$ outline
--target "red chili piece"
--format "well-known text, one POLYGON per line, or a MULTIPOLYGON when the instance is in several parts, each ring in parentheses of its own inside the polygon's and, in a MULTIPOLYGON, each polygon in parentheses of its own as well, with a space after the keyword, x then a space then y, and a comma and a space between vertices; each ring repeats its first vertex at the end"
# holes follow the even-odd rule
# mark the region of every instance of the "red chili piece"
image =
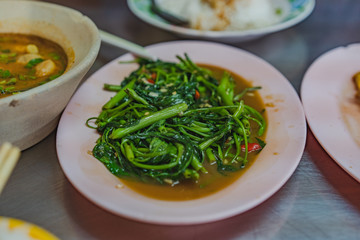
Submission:
POLYGON ((155 82, 157 75, 156 73, 152 73, 151 76, 151 78, 147 79, 148 82, 152 84, 155 84, 155 82))
POLYGON ((200 94, 197 89, 196 91, 195 89, 195 95, 194 96, 197 101, 200 97, 200 94))
MULTIPOLYGON (((261 146, 257 143, 248 143, 248 153, 255 151, 261 150, 261 146)), ((241 145, 242 152, 243 151, 245 151, 245 145, 241 145)))

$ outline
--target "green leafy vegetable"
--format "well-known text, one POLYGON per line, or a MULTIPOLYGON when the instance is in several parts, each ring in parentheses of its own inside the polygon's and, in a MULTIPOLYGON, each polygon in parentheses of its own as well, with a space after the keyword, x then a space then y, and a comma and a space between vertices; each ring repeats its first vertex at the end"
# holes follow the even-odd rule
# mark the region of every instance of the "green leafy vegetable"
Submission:
POLYGON ((213 164, 217 164, 218 172, 241 170, 248 162, 248 154, 255 154, 266 144, 260 138, 266 130, 266 123, 262 114, 246 104, 242 99, 245 93, 260 89, 256 87, 243 90, 240 94, 235 96, 234 90, 235 84, 230 74, 225 72, 219 83, 212 75, 211 71, 200 67, 193 63, 186 54, 184 58, 178 57, 179 63, 138 59, 139 68, 133 72, 118 86, 105 84, 104 89, 117 92, 103 107, 99 116, 88 119, 87 124, 90 128, 90 122, 95 120, 95 127, 101 135, 93 150, 93 155, 99 160, 115 175, 121 177, 134 177, 146 181, 151 179, 161 183, 175 184, 188 179, 197 181, 201 175, 207 173, 203 161, 208 161, 213 164), (258 140, 256 144, 251 142, 258 140))
POLYGON ((16 78, 13 78, 9 79, 9 81, 5 84, 8 85, 12 85, 16 84, 17 80, 16 78))
POLYGON ((54 52, 53 53, 49 53, 49 56, 54 60, 59 60, 61 58, 59 54, 54 52))
POLYGON ((35 59, 31 59, 25 66, 25 68, 32 68, 38 64, 44 61, 44 59, 40 58, 33 58, 35 59))
POLYGON ((3 78, 8 78, 12 76, 11 72, 8 70, 6 70, 0 69, 0 77, 3 78))
POLYGON ((63 71, 60 72, 54 75, 49 76, 48 80, 49 78, 49 82, 50 81, 55 79, 59 77, 63 74, 63 71))
POLYGON ((10 50, 3 50, 1 54, 0 55, 0 63, 2 63, 7 64, 11 62, 15 62, 16 60, 17 53, 11 53, 10 50))

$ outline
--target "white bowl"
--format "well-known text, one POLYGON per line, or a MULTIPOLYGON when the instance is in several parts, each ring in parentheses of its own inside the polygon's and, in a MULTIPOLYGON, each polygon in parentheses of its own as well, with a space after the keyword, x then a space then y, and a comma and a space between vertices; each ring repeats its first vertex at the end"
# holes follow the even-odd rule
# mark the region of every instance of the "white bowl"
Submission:
POLYGON ((75 91, 81 80, 90 68, 97 57, 100 45, 100 39, 97 27, 90 19, 79 12, 69 8, 49 3, 30 1, 0 1, 0 32, 5 32, 31 34, 40 36, 56 42, 63 47, 68 57, 68 66, 64 74, 53 81, 18 94, 0 99, 0 145, 7 140, 23 150, 39 142, 49 134, 56 128, 61 113, 75 91))

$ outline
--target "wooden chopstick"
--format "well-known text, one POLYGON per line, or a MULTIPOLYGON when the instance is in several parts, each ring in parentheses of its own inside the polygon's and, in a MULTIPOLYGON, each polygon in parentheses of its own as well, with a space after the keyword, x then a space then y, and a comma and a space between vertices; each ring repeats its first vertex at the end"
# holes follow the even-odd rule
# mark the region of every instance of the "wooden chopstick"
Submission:
POLYGON ((20 150, 19 148, 14 146, 7 142, 0 147, 0 195, 2 191, 15 166, 20 156, 20 150))

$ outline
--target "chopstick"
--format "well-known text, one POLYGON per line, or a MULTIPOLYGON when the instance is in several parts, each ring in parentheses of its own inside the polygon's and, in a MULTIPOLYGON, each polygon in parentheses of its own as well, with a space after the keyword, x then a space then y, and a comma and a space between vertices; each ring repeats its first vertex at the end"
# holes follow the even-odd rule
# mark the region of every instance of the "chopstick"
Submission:
POLYGON ((0 147, 0 195, 2 191, 15 166, 20 156, 20 149, 7 142, 0 147))

